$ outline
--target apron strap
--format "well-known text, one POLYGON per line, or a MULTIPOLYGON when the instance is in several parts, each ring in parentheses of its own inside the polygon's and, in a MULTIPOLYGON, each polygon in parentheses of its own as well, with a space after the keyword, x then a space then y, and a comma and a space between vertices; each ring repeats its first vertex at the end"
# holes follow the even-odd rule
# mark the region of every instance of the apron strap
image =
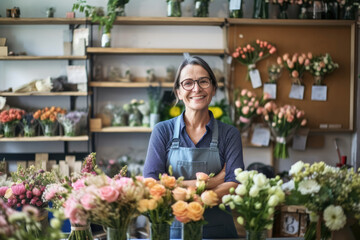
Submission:
POLYGON ((214 119, 213 129, 212 140, 210 144, 210 149, 213 150, 217 150, 218 142, 218 126, 217 121, 218 120, 214 119))
POLYGON ((179 141, 180 143, 179 137, 180 127, 181 119, 182 115, 178 116, 175 122, 175 126, 174 127, 172 143, 171 148, 174 149, 178 149, 179 147, 179 141))

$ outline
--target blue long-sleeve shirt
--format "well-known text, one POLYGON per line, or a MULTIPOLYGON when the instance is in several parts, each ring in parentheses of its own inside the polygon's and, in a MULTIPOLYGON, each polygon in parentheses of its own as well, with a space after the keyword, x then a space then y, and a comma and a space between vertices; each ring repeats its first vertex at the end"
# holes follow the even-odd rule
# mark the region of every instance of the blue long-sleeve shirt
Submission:
MULTIPOLYGON (((218 146, 222 168, 226 162, 226 173, 224 181, 227 182, 236 182, 234 171, 236 168, 240 168, 244 169, 241 136, 239 131, 234 127, 214 119, 212 112, 209 110, 210 120, 206 127, 206 132, 205 134, 196 145, 195 145, 187 134, 182 112, 180 127, 180 147, 199 148, 209 148, 213 131, 213 121, 217 121, 219 133, 218 146)), ((171 147, 175 122, 177 118, 173 118, 156 124, 151 135, 143 172, 144 177, 150 177, 158 179, 160 173, 167 173, 166 165, 168 153, 171 147)))

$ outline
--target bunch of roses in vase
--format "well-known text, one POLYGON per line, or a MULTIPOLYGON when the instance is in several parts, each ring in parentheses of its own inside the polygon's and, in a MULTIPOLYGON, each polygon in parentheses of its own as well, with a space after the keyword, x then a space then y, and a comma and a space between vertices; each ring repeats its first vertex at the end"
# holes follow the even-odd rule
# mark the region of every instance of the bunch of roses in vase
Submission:
POLYGON ((65 203, 65 214, 73 224, 85 225, 86 226, 89 222, 101 225, 107 229, 107 235, 108 239, 127 240, 127 230, 131 220, 135 216, 139 214, 137 209, 139 201, 145 197, 146 189, 142 177, 134 177, 132 178, 117 176, 110 178, 103 174, 89 176, 82 180, 83 184, 80 183, 76 189, 74 188, 68 197, 65 203))
POLYGON ((263 41, 258 39, 255 41, 244 45, 244 46, 236 48, 236 50, 232 53, 232 57, 236 59, 242 64, 247 66, 247 74, 246 79, 250 81, 250 71, 255 70, 256 68, 256 63, 261 60, 268 57, 276 52, 276 47, 272 44, 266 41, 263 41))
POLYGON ((38 124, 38 120, 35 118, 33 113, 27 113, 22 116, 21 122, 20 122, 23 128, 25 138, 26 137, 32 137, 36 136, 36 131, 38 124))
POLYGON ((285 53, 282 57, 284 65, 287 69, 289 72, 290 77, 292 80, 293 84, 302 85, 302 81, 304 71, 305 73, 306 67, 310 65, 310 61, 312 58, 312 54, 308 52, 307 56, 305 53, 300 54, 296 53, 291 56, 290 57, 289 53, 285 53))
POLYGON ((231 210, 235 210, 240 216, 237 218, 237 222, 245 227, 248 240, 265 240, 267 235, 266 232, 267 229, 272 229, 275 209, 276 206, 282 203, 285 199, 285 194, 282 189, 282 181, 279 176, 269 179, 265 175, 254 170, 252 171, 244 171, 239 167, 235 172, 236 180, 240 182, 236 188, 237 189, 231 188, 228 195, 223 196, 220 208, 225 210, 225 206, 229 206, 231 210))
MULTIPOLYGON (((289 173, 291 177, 291 181, 287 183, 286 191, 290 192, 289 198, 293 204, 299 204, 304 205, 310 212, 310 225, 307 229, 305 236, 308 239, 321 239, 327 239, 332 235, 337 234, 341 234, 340 230, 346 225, 350 226, 354 224, 355 220, 360 221, 360 176, 359 171, 355 172, 353 168, 341 167, 343 168, 333 167, 322 162, 317 162, 312 165, 299 161, 291 166, 289 173)), ((340 239, 345 236, 338 238, 331 239, 340 239)))
POLYGON ((42 226, 38 219, 42 217, 38 209, 32 206, 27 205, 22 208, 21 211, 17 211, 11 208, 5 203, 0 198, 0 239, 23 240, 45 240, 52 239, 57 240, 64 239, 64 235, 61 231, 61 222, 64 218, 62 211, 55 211, 54 214, 55 218, 50 221, 50 227, 45 228, 45 231, 41 231, 42 226))
POLYGON ((291 140, 294 135, 296 130, 301 126, 306 126, 307 121, 304 117, 305 114, 304 111, 297 109, 296 106, 290 105, 286 105, 279 107, 272 101, 267 103, 266 103, 262 111, 263 117, 265 121, 268 125, 270 129, 272 135, 276 143, 274 150, 274 157, 283 159, 288 158, 289 154, 288 155, 287 143, 291 140))
POLYGON ((150 239, 155 240, 170 240, 170 225, 172 224, 174 217, 171 206, 175 201, 173 197, 172 192, 175 188, 181 184, 182 178, 176 179, 175 177, 165 174, 159 175, 159 182, 152 178, 145 178, 144 181, 147 190, 146 197, 138 202, 138 208, 139 212, 146 216, 149 220, 151 224, 150 233, 150 239))
POLYGON ((196 188, 192 187, 176 187, 173 191, 173 196, 176 202, 172 206, 173 213, 176 219, 183 224, 182 229, 182 240, 202 240, 202 227, 206 222, 203 216, 206 208, 213 207, 217 205, 219 200, 217 195, 214 191, 210 190, 205 190, 207 180, 212 176, 204 173, 197 173, 196 175, 197 179, 196 184, 196 188))
POLYGON ((261 98, 258 98, 256 94, 252 91, 246 89, 242 89, 239 94, 239 90, 235 90, 235 117, 236 121, 235 122, 241 133, 243 133, 248 130, 251 124, 256 116, 262 113, 262 108, 268 99, 268 95, 264 94, 261 98))
POLYGON ((306 70, 310 72, 314 78, 314 85, 322 85, 322 83, 324 76, 331 73, 340 66, 337 63, 333 62, 331 57, 330 54, 326 53, 325 55, 316 56, 312 58, 311 57, 310 64, 306 66, 306 70))
POLYGON ((4 138, 5 137, 15 137, 16 131, 16 127, 24 114, 25 114, 25 111, 20 109, 12 108, 8 109, 10 110, 3 110, 0 114, 0 121, 3 125, 4 138))
POLYGON ((42 109, 37 110, 33 115, 35 119, 38 119, 42 128, 44 136, 54 136, 56 132, 58 124, 57 117, 58 114, 65 114, 66 110, 59 107, 51 106, 53 107, 46 107, 42 109))
POLYGON ((76 136, 80 135, 82 129, 85 129, 87 124, 87 114, 86 112, 78 111, 72 111, 65 114, 58 114, 57 117, 58 122, 63 126, 65 136, 76 136))

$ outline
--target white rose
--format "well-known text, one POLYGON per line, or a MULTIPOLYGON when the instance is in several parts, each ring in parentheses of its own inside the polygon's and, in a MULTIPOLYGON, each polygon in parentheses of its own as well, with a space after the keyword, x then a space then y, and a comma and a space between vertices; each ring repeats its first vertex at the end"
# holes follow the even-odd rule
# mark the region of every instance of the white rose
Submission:
POLYGON ((231 201, 231 195, 224 195, 222 198, 222 202, 226 204, 227 203, 230 201, 231 201))
POLYGON ((249 172, 247 171, 243 171, 241 172, 236 176, 236 180, 243 184, 247 182, 249 177, 249 172))
POLYGON ((297 162, 291 166, 291 168, 289 172, 289 175, 294 175, 298 173, 302 170, 304 166, 304 162, 300 161, 297 162))
POLYGON ((254 184, 258 186, 260 188, 264 186, 267 182, 268 180, 264 174, 262 173, 257 173, 259 174, 255 174, 253 178, 254 184))
POLYGON ((249 195, 251 197, 257 197, 259 193, 260 189, 255 185, 254 185, 250 188, 249 195))
POLYGON ((237 218, 237 222, 241 225, 245 224, 244 223, 244 218, 240 216, 237 218))
POLYGON ((283 202, 285 199, 285 194, 281 188, 279 187, 277 187, 275 193, 275 194, 279 199, 280 202, 283 202))
POLYGON ((238 205, 240 205, 243 201, 243 199, 239 196, 237 195, 233 197, 233 202, 238 205))
POLYGON ((278 205, 279 201, 279 200, 278 196, 274 195, 273 195, 269 198, 268 203, 268 204, 270 207, 274 207, 278 205))
POLYGON ((245 195, 247 191, 246 190, 246 186, 242 184, 239 184, 235 190, 235 192, 236 194, 241 196, 245 195))

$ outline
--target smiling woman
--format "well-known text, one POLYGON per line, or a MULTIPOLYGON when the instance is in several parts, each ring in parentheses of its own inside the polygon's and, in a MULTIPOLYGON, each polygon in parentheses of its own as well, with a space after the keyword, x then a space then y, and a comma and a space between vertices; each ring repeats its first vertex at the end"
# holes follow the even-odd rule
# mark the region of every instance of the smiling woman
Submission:
MULTIPOLYGON (((173 170, 173 174, 176 178, 183 176, 185 180, 183 184, 189 187, 196 187, 196 172, 202 172, 208 174, 216 174, 207 183, 206 188, 215 192, 220 198, 228 193, 230 188, 238 184, 233 171, 237 168, 244 168, 242 152, 242 146, 240 133, 236 128, 215 119, 212 112, 208 108, 211 101, 216 92, 218 85, 213 72, 207 63, 200 57, 192 56, 183 60, 179 67, 176 75, 173 90, 177 101, 183 101, 186 110, 179 116, 159 123, 153 129, 150 140, 144 168, 144 177, 150 177, 158 179, 159 174, 166 173, 171 164, 173 170)), ((233 221, 232 216, 216 207, 205 210, 204 218, 208 223, 203 228, 203 238, 238 238, 233 221)), ((170 238, 180 238, 182 228, 180 222, 176 221, 172 224, 170 238)))

